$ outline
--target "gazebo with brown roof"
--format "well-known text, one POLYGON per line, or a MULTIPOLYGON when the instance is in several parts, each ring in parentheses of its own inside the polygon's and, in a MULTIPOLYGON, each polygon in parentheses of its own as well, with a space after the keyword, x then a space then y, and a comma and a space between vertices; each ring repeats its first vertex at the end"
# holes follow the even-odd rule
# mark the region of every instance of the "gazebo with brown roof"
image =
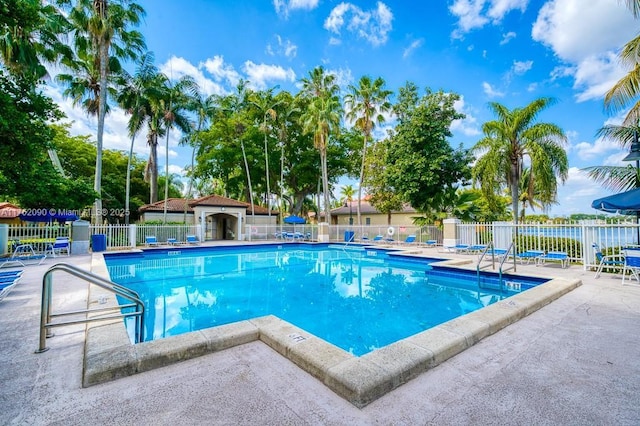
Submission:
MULTIPOLYGON (((167 200, 167 217, 168 221, 184 222, 185 203, 187 207, 187 223, 204 225, 203 234, 205 239, 212 240, 242 239, 243 225, 276 225, 279 212, 272 210, 270 216, 267 208, 254 205, 252 209, 249 203, 217 195, 211 195, 187 201, 183 198, 171 198, 167 200)), ((140 209, 142 221, 161 220, 164 215, 164 199, 155 203, 144 205, 140 209)))

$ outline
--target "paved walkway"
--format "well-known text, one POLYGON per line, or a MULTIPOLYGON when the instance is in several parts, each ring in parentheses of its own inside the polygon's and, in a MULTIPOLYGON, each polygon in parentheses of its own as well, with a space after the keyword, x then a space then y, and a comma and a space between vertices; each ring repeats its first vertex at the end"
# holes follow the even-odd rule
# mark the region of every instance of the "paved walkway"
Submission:
MULTIPOLYGON (((356 408, 329 390, 318 381, 260 342, 256 342, 89 388, 81 388, 84 335, 82 325, 56 329, 56 336, 48 341, 49 351, 37 355, 40 294, 42 275, 54 260, 48 260, 44 265, 26 267, 23 279, 0 305, 0 424, 19 425, 43 424, 78 425, 95 424, 176 425, 212 424, 245 425, 404 425, 428 424, 441 425, 481 424, 640 425, 640 286, 622 286, 620 275, 605 274, 598 280, 577 266, 562 270, 555 266, 519 266, 519 273, 552 274, 582 278, 583 285, 526 318, 483 340, 474 346, 361 409, 356 408)), ((86 307, 87 286, 68 275, 57 273, 55 306, 71 309, 86 307)), ((90 255, 59 259, 89 269, 91 261, 90 255)))

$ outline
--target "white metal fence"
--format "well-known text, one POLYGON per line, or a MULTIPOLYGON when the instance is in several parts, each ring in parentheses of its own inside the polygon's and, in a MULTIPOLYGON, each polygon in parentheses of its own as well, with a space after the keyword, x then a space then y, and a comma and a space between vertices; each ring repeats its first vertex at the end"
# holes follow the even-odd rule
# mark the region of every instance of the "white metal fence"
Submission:
POLYGON ((8 228, 8 241, 9 243, 8 252, 13 254, 13 249, 20 244, 31 244, 35 250, 42 252, 46 250, 46 246, 52 243, 58 237, 71 237, 71 227, 70 223, 62 224, 46 224, 34 222, 26 226, 18 226, 10 225, 8 228))
POLYGON ((478 245, 493 243, 494 248, 506 248, 514 241, 515 251, 520 252, 530 250, 559 251, 567 253, 572 262, 582 262, 586 268, 596 266, 595 252, 591 244, 597 243, 605 254, 618 254, 622 247, 639 245, 640 225, 634 223, 622 222, 613 224, 596 221, 581 221, 581 222, 557 224, 549 223, 524 223, 515 225, 510 222, 478 223, 461 223, 457 225, 457 235, 459 244, 478 245))
MULTIPOLYGON (((493 243, 494 248, 506 248, 515 241, 517 253, 528 250, 561 251, 567 253, 572 262, 580 262, 586 267, 596 266, 595 253, 591 245, 596 242, 605 254, 617 254, 626 246, 640 245, 640 225, 631 222, 605 223, 598 221, 582 221, 574 223, 555 224, 551 223, 526 223, 515 225, 509 222, 479 223, 458 223, 456 231, 457 243, 473 245, 493 243)), ((195 235, 199 241, 203 240, 202 228, 198 225, 93 225, 88 228, 90 236, 100 234, 105 236, 107 250, 129 248, 144 245, 146 236, 155 236, 157 241, 162 243, 172 239, 186 241, 186 235, 195 235)), ((379 235, 401 243, 410 235, 415 235, 418 243, 434 240, 441 245, 443 241, 443 230, 435 226, 363 226, 331 225, 329 229, 329 240, 333 242, 363 241, 364 236, 370 240, 379 235)), ((71 223, 50 225, 36 224, 25 226, 8 226, 9 254, 18 243, 29 243, 42 252, 57 237, 73 237, 71 223)), ((318 226, 306 224, 300 225, 246 225, 243 236, 246 241, 276 241, 282 239, 283 233, 302 235, 305 240, 318 241, 318 226)))

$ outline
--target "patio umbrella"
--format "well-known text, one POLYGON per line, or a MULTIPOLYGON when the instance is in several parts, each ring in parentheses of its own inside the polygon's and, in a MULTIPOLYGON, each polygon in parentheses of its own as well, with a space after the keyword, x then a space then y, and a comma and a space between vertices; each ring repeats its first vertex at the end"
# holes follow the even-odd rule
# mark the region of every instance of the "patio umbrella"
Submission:
MULTIPOLYGON (((628 191, 594 200, 591 205, 592 208, 611 213, 615 213, 627 215, 636 215, 637 221, 640 221, 640 188, 636 188, 628 191)), ((640 226, 638 229, 638 239, 640 242, 640 226)))
POLYGON ((633 214, 637 215, 640 211, 640 187, 632 190, 594 200, 591 205, 592 208, 611 213, 616 213, 628 215, 633 214))
POLYGON ((303 218, 295 215, 291 215, 283 219, 283 222, 289 224, 305 224, 306 222, 307 221, 303 218))
POLYGON ((57 221, 61 223, 68 221, 73 221, 78 220, 78 216, 74 213, 61 211, 57 212, 44 209, 36 209, 22 213, 18 216, 22 221, 33 222, 43 222, 48 223, 53 221, 57 221))

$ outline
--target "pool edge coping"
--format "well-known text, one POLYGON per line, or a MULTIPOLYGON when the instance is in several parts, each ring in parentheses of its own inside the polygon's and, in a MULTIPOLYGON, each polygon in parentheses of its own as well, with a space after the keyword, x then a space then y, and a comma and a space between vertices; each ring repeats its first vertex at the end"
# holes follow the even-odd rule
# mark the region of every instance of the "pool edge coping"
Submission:
MULTIPOLYGON (((87 387, 150 370, 254 341, 261 341, 322 382, 334 392, 357 407, 361 408, 417 376, 465 350, 485 338, 541 308, 581 285, 581 279, 552 278, 550 281, 470 313, 454 319, 359 357, 353 355, 273 315, 266 316, 133 345, 121 320, 116 320, 87 324, 84 352, 82 386, 87 387)), ((114 296, 95 286, 90 286, 88 302, 89 306, 106 303, 118 305, 114 296)), ((91 271, 108 279, 106 263, 102 254, 93 254, 91 271)), ((445 260, 437 263, 444 266, 462 266, 470 260, 445 260)))

